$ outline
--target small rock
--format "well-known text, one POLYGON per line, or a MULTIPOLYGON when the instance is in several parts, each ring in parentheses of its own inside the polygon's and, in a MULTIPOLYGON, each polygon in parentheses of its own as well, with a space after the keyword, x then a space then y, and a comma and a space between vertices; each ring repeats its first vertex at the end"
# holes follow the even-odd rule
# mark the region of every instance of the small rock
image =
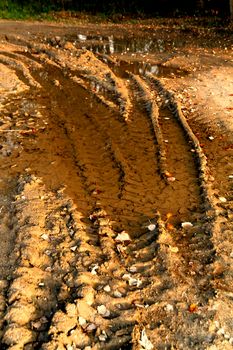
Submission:
POLYGON ((169 304, 167 304, 166 307, 166 311, 170 312, 174 311, 174 309, 173 305, 169 304))
POLYGON ((123 231, 117 235, 115 239, 117 242, 130 242, 131 240, 131 239, 128 233, 124 231, 123 231))
POLYGON ((219 196, 219 200, 223 203, 226 203, 227 201, 227 199, 226 198, 221 196, 220 198, 219 196))
POLYGON ((100 265, 96 264, 92 267, 91 272, 92 275, 97 275, 97 271, 99 267, 99 266, 100 265))
POLYGON ((92 331, 96 330, 97 326, 93 323, 92 323, 88 324, 88 326, 86 328, 87 333, 88 332, 92 332, 92 331))
POLYGON ((106 307, 105 305, 101 305, 97 307, 97 310, 100 315, 104 317, 106 317, 110 316, 110 312, 106 307))
POLYGON ((76 251, 77 250, 77 246, 73 246, 70 248, 72 251, 76 251))
POLYGON ((182 228, 187 228, 185 229, 193 227, 193 224, 190 222, 184 222, 182 223, 181 224, 182 228))
POLYGON ((99 340, 105 342, 107 339, 107 335, 105 331, 102 331, 102 334, 99 335, 99 340))
POLYGON ((143 329, 141 335, 141 340, 140 338, 139 342, 142 347, 141 349, 150 350, 154 349, 154 346, 153 345, 148 338, 146 333, 145 329, 143 329))
POLYGON ((66 349, 69 350, 74 350, 75 349, 73 345, 66 345, 66 349))
POLYGON ((167 177, 167 181, 172 182, 173 182, 177 179, 174 177, 167 177))
POLYGON ((49 240, 49 236, 46 234, 42 234, 41 237, 42 239, 48 241, 49 240))
POLYGON ((60 87, 60 82, 58 80, 54 79, 53 84, 54 82, 54 85, 58 87, 59 85, 60 87))
POLYGON ((149 231, 154 231, 156 227, 156 225, 154 224, 149 224, 147 227, 149 231))
POLYGON ((225 335, 225 331, 224 328, 220 328, 217 332, 217 335, 223 335, 224 336, 225 335))
POLYGON ((107 285, 103 288, 105 292, 110 292, 111 290, 110 286, 108 285, 107 285))
POLYGON ((137 272, 137 270, 136 266, 131 266, 129 269, 130 272, 133 273, 137 272))
POLYGON ((233 179, 233 175, 229 175, 229 179, 233 179))
POLYGON ((212 140, 210 141, 214 140, 214 137, 212 136, 207 137, 210 139, 208 140, 212 140))
POLYGON ((122 295, 119 291, 115 290, 117 291, 114 291, 113 295, 114 293, 114 297, 119 298, 123 297, 122 296, 122 295))
POLYGON ((130 278, 128 281, 129 285, 131 286, 135 286, 140 287, 142 285, 142 281, 138 280, 140 279, 130 278))
POLYGON ((80 316, 78 319, 80 327, 81 326, 82 327, 86 326, 87 322, 85 318, 84 320, 84 318, 80 316))

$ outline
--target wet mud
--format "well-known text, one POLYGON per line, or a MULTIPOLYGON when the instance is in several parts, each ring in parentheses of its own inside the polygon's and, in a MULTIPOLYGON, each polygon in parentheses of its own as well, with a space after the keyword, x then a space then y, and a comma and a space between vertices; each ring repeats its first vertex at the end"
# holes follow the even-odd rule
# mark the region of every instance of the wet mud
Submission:
POLYGON ((0 204, 2 257, 0 267, 0 287, 1 309, 0 340, 1 348, 14 350, 25 349, 134 349, 231 349, 233 342, 232 325, 232 268, 230 264, 232 257, 232 142, 225 134, 220 152, 214 138, 206 140, 206 130, 192 119, 190 123, 184 115, 176 95, 168 90, 162 78, 178 79, 189 74, 187 68, 168 67, 158 60, 157 64, 109 56, 116 52, 161 52, 160 41, 121 42, 113 37, 90 37, 79 34, 75 42, 55 36, 47 37, 43 42, 11 34, 1 44, 0 61, 9 76, 9 83, 2 84, 0 142, 0 165, 1 171, 0 204))

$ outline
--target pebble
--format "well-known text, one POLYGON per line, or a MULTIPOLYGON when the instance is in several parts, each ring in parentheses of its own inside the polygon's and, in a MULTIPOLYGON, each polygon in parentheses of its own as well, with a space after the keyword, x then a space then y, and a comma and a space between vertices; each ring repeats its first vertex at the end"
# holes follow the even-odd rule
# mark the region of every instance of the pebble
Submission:
POLYGON ((103 288, 105 292, 110 292, 111 291, 111 287, 108 285, 107 285, 103 288))
POLYGON ((97 327, 94 323, 90 323, 86 328, 86 331, 90 332, 94 331, 97 327))
POLYGON ((173 305, 169 304, 167 304, 166 307, 166 311, 170 312, 174 311, 174 309, 173 305))
POLYGON ((122 295, 119 291, 115 290, 117 291, 113 291, 115 292, 113 293, 116 298, 121 298, 122 296, 122 295))
POLYGON ((226 203, 227 201, 228 200, 224 197, 219 197, 219 199, 222 203, 226 203))
POLYGON ((133 273, 137 272, 137 267, 135 266, 131 266, 129 269, 130 272, 133 273))
POLYGON ((169 177, 168 176, 167 181, 172 182, 173 182, 177 179, 174 177, 169 177))
POLYGON ((182 228, 189 228, 193 227, 193 224, 190 222, 184 222, 182 223, 181 224, 182 228))
POLYGON ((94 266, 91 270, 91 274, 93 275, 97 275, 97 270, 99 267, 99 265, 97 264, 95 265, 94 266))
POLYGON ((70 250, 75 251, 76 251, 77 247, 78 246, 72 246, 70 249, 70 250))
POLYGON ((107 335, 105 331, 102 331, 102 334, 99 335, 99 340, 104 342, 105 341, 107 340, 107 335))
POLYGON ((131 239, 128 233, 124 231, 123 231, 117 235, 115 239, 116 241, 121 242, 125 242, 129 241, 127 242, 131 241, 131 239))
POLYGON ((212 140, 210 141, 214 140, 214 137, 212 136, 207 137, 210 139, 208 140, 212 140))
POLYGON ((221 328, 217 331, 217 335, 225 335, 225 331, 224 328, 221 328))
POLYGON ((229 179, 233 179, 233 175, 229 175, 229 179))
POLYGON ((151 224, 147 226, 148 230, 150 231, 154 231, 156 227, 156 225, 155 224, 151 224))
POLYGON ((97 310, 100 315, 106 317, 110 316, 110 312, 106 307, 105 305, 101 305, 97 307, 97 310))
POLYGON ((48 241, 49 240, 49 236, 46 234, 42 234, 41 237, 42 239, 48 241))
POLYGON ((87 323, 86 319, 84 319, 84 318, 80 316, 78 319, 80 327, 81 326, 82 327, 86 325, 87 323))

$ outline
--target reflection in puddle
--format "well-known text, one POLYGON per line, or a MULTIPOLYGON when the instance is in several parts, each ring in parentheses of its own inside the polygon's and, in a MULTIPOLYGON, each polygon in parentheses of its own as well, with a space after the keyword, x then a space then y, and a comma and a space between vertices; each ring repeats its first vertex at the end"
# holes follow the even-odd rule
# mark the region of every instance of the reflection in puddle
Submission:
POLYGON ((159 64, 151 64, 147 62, 133 61, 134 62, 124 61, 120 61, 119 60, 118 65, 111 67, 115 74, 120 76, 122 77, 126 77, 126 72, 128 71, 134 74, 143 75, 145 75, 149 73, 159 77, 179 77, 184 76, 188 74, 188 72, 184 70, 182 70, 176 67, 167 67, 163 65, 159 64))
MULTIPOLYGON (((119 39, 112 36, 89 36, 81 34, 78 34, 75 40, 74 44, 78 47, 89 50, 96 54, 112 55, 115 54, 129 54, 133 57, 136 53, 145 55, 151 53, 161 53, 167 50, 165 41, 160 39, 142 38, 133 39, 123 38, 119 39)), ((177 67, 167 67, 163 65, 153 64, 152 63, 135 60, 128 60, 120 59, 117 65, 111 65, 111 69, 119 76, 126 77, 128 71, 134 74, 144 75, 148 73, 152 74, 156 76, 170 77, 174 76, 178 77, 187 75, 189 73, 177 67)), ((171 46, 169 42, 167 46, 171 46)))
POLYGON ((79 47, 79 43, 82 43, 82 47, 97 53, 111 54, 116 53, 129 53, 127 52, 136 53, 142 53, 163 52, 167 49, 164 41, 160 39, 154 40, 150 38, 146 39, 131 39, 131 40, 123 38, 121 39, 113 38, 113 36, 106 37, 100 36, 87 36, 82 34, 78 34, 75 44, 79 47))

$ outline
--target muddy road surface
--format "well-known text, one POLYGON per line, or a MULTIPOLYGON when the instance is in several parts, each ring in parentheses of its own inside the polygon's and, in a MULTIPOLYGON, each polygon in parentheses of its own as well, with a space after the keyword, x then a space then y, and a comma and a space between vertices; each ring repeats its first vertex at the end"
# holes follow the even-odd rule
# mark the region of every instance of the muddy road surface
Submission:
POLYGON ((176 25, 102 25, 53 25, 38 23, 0 22, 0 86, 1 90, 0 151, 0 232, 1 246, 0 269, 0 348, 15 350, 42 349, 46 350, 65 349, 131 349, 136 350, 167 349, 193 349, 226 350, 233 348, 233 207, 233 151, 232 124, 233 89, 231 75, 233 71, 232 40, 225 32, 211 32, 193 27, 188 30, 176 25))

